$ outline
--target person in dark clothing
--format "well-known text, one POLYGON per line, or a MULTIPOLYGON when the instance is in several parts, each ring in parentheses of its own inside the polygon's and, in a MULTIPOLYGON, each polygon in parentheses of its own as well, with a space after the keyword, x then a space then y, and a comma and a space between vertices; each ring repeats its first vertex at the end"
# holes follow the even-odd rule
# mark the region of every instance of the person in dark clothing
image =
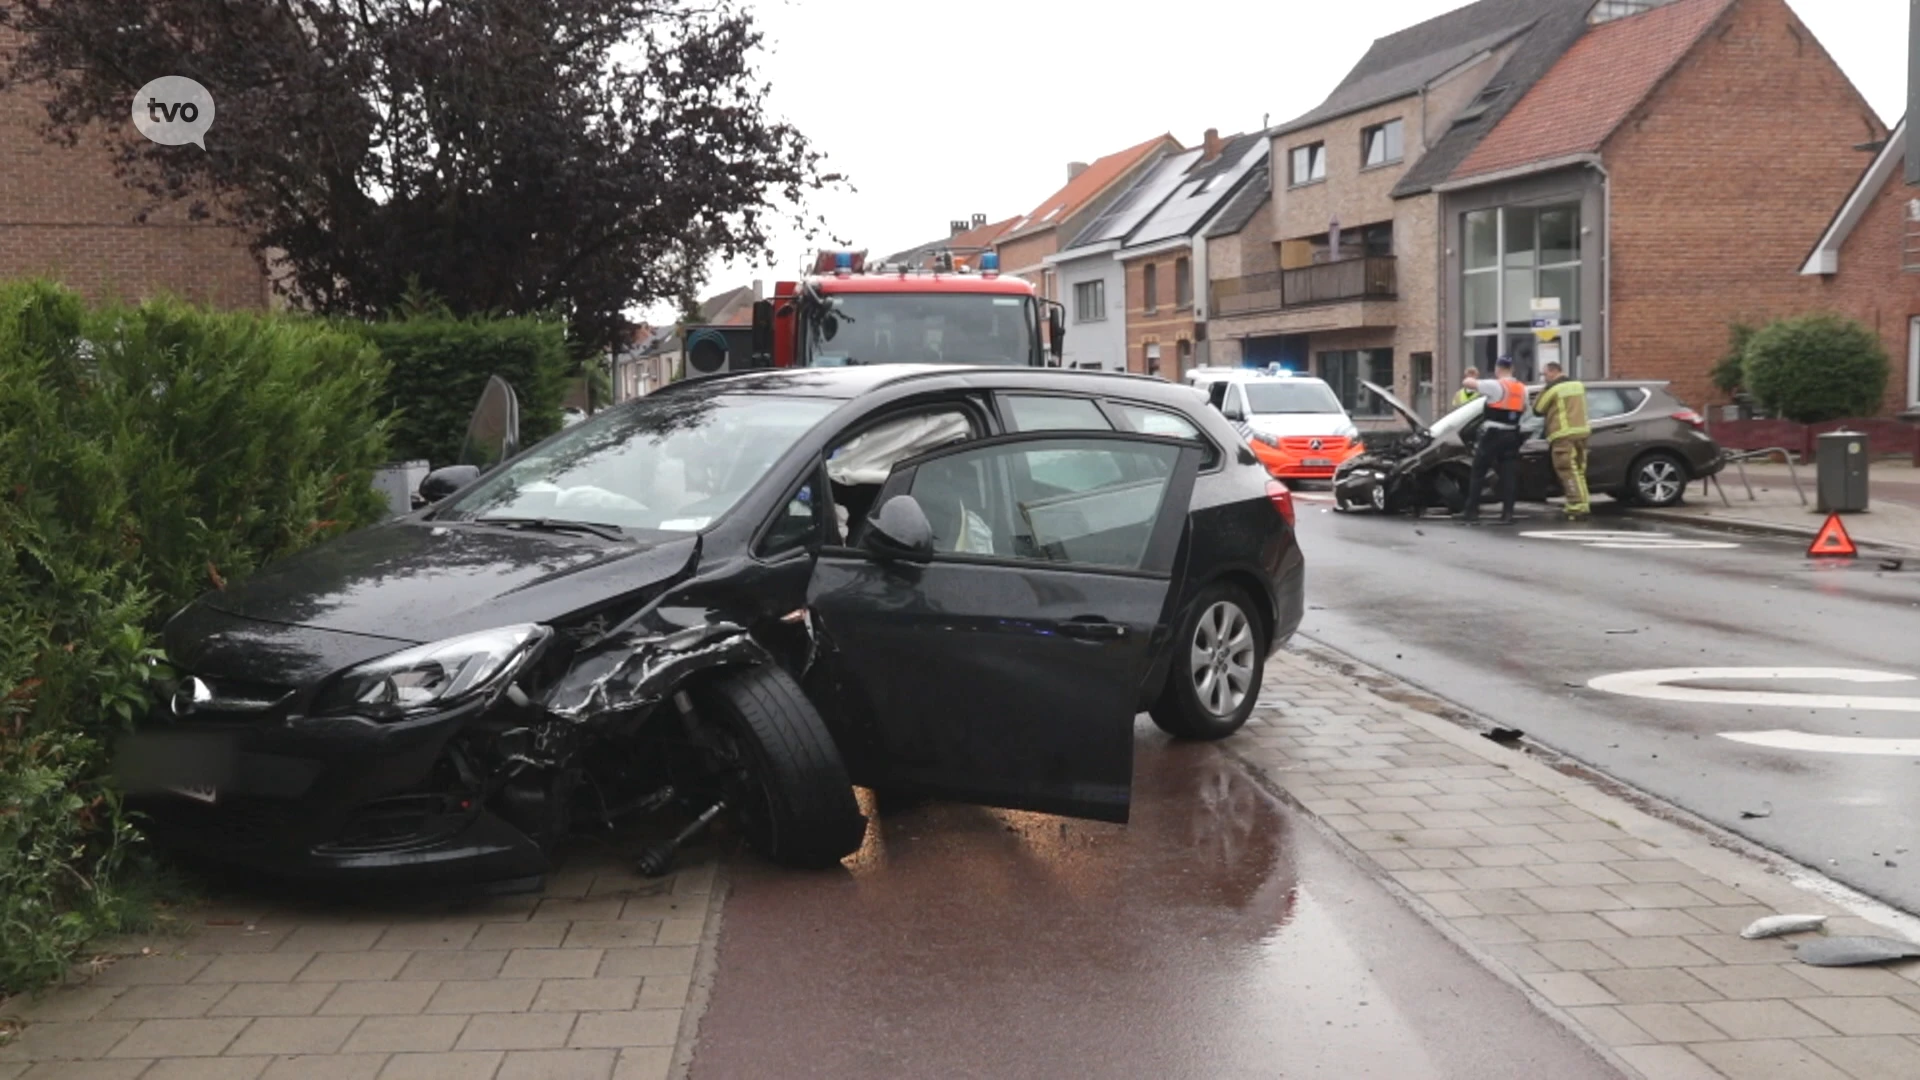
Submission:
POLYGON ((1484 491, 1489 472, 1497 468, 1499 476, 1499 494, 1502 504, 1501 525, 1513 525, 1518 480, 1517 462, 1520 449, 1526 439, 1520 425, 1528 403, 1526 389, 1513 375, 1513 360, 1502 356, 1495 365, 1495 380, 1468 379, 1462 385, 1488 399, 1475 449, 1462 518, 1464 524, 1479 525, 1479 494, 1484 491))

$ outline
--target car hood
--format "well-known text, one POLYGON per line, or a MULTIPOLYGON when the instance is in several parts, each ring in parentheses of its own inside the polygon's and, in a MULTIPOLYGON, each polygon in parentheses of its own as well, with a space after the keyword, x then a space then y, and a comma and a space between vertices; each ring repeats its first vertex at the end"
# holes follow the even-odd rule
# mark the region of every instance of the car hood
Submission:
POLYGON ((1277 437, 1300 436, 1334 436, 1351 428, 1353 422, 1343 413, 1257 413, 1249 416, 1248 425, 1256 432, 1277 437))
POLYGON ((1363 380, 1362 385, 1392 408, 1398 414, 1416 431, 1427 431, 1427 424, 1420 419, 1413 409, 1386 388, 1372 382, 1363 380))
POLYGON ((203 595, 196 603, 251 620, 419 643, 520 622, 546 622, 676 577, 691 564, 700 546, 696 536, 677 537, 659 543, 606 541, 596 538, 405 520, 365 528, 270 564, 235 586, 203 595))

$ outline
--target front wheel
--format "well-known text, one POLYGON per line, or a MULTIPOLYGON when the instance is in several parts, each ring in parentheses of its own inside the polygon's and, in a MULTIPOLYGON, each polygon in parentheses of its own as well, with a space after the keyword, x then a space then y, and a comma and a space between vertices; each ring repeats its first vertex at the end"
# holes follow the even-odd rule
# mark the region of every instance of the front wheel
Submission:
POLYGON ((722 792, 749 843, 762 855, 779 864, 810 869, 831 867, 861 846, 866 827, 845 766, 824 722, 800 688, 783 670, 757 668, 721 676, 694 689, 690 695, 700 720, 712 726, 723 773, 722 792))
POLYGON ((1635 461, 1629 472, 1628 488, 1634 502, 1645 506, 1658 508, 1676 505, 1682 501, 1689 478, 1686 465, 1679 457, 1664 451, 1655 451, 1644 455, 1635 461))
POLYGON ((1243 590, 1223 582, 1205 588, 1191 606, 1172 644, 1175 653, 1164 691, 1149 711, 1155 725, 1176 738, 1209 741, 1225 738, 1241 728, 1257 702, 1267 653, 1263 630, 1254 609, 1243 590))

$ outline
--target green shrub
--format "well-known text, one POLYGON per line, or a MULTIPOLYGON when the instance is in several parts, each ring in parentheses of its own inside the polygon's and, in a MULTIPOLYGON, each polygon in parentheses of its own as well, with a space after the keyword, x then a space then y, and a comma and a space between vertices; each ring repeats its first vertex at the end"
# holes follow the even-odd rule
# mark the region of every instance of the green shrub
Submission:
POLYGON ((28 988, 61 975, 75 950, 99 934, 133 927, 141 913, 125 886, 145 877, 135 833, 107 780, 111 744, 146 702, 158 627, 166 616, 209 585, 332 532, 372 521, 382 506, 369 484, 372 468, 387 457, 378 405, 386 370, 364 340, 297 317, 211 314, 168 301, 88 313, 74 296, 50 285, 0 284, 0 993, 28 988))
POLYGON ((1744 386, 1768 411, 1799 423, 1817 423, 1849 417, 1870 416, 1880 411, 1890 370, 1889 358, 1877 335, 1860 323, 1837 315, 1817 314, 1776 321, 1754 332, 1747 342, 1743 375, 1744 386))
POLYGON ((394 454, 401 459, 426 459, 436 467, 455 462, 472 413, 490 376, 498 374, 513 386, 521 406, 521 445, 528 445, 559 429, 566 384, 575 366, 569 354, 564 327, 559 321, 528 317, 460 319, 432 311, 421 311, 360 328, 391 367, 385 405, 394 415, 391 436, 394 454))
POLYGON ((1712 369, 1711 376, 1714 386, 1730 398, 1739 393, 1744 387, 1746 349, 1756 329, 1750 325, 1737 322, 1729 325, 1729 349, 1712 369))

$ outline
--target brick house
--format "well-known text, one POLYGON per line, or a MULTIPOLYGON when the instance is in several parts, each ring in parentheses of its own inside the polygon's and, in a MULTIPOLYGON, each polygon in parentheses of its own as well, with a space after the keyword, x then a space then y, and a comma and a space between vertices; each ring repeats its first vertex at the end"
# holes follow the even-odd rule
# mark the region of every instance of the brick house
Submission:
MULTIPOLYGON (((42 98, 27 86, 0 91, 0 278, 43 276, 67 285, 89 298, 137 301, 163 292, 223 308, 265 308, 275 301, 268 277, 248 249, 246 237, 235 230, 188 219, 184 203, 165 203, 144 224, 135 220, 147 197, 127 188, 114 175, 111 156, 98 133, 87 133, 71 148, 46 141, 37 129, 46 119, 42 98)), ((15 49, 22 40, 16 30, 0 29, 0 49, 15 49)), ((180 154, 198 154, 198 147, 175 147, 180 154)))
POLYGON ((1425 411, 1433 399, 1438 335, 1438 196, 1431 192, 1396 199, 1398 185, 1436 156, 1449 161, 1470 150, 1487 128, 1491 85, 1509 90, 1538 76, 1580 31, 1589 0, 1483 0, 1377 40, 1320 106, 1270 130, 1270 183, 1246 190, 1208 231, 1211 362, 1260 366, 1275 363, 1325 378, 1355 417, 1388 415, 1388 408, 1359 384, 1365 380, 1387 385, 1425 411))
POLYGON ((1182 149, 1172 135, 1162 135, 1086 164, 1077 162, 1068 164, 1068 181, 1010 227, 995 242, 1002 272, 1019 276, 1034 284, 1045 299, 1060 300, 1059 287, 1044 261, 1087 226, 1147 168, 1165 152, 1182 149))
POLYGON ((1114 257, 1138 227, 1172 194, 1205 151, 1198 149, 1161 152, 1130 186, 1060 250, 1043 260, 1058 285, 1069 323, 1061 363, 1068 368, 1128 371, 1127 280, 1123 263, 1114 257))
POLYGON ((886 257, 875 264, 913 269, 933 269, 937 258, 943 254, 951 258, 953 270, 978 270, 981 255, 994 250, 994 244, 1021 219, 1016 217, 990 223, 985 214, 975 213, 968 219, 952 219, 947 236, 886 257))
POLYGON ((1729 325, 1804 311, 1818 299, 1799 274, 1808 248, 1861 177, 1863 143, 1884 137, 1881 121, 1784 0, 1609 0, 1586 10, 1569 43, 1525 89, 1503 72, 1490 83, 1489 129, 1457 153, 1433 151, 1396 186, 1403 200, 1439 194, 1441 264, 1437 291, 1441 386, 1452 386, 1463 367, 1511 354, 1522 377, 1537 375, 1533 301, 1558 300, 1565 356, 1584 377, 1669 379, 1679 397, 1700 405, 1713 397, 1709 371, 1726 349, 1729 325))
POLYGON ((1920 420, 1920 191, 1906 186, 1907 120, 1900 121, 1828 225, 1801 269, 1803 278, 1814 284, 1809 306, 1836 311, 1861 321, 1879 334, 1893 363, 1883 412, 1920 420))
POLYGON ((1207 338, 1205 291, 1197 287, 1208 280, 1207 228, 1248 186, 1264 186, 1268 151, 1264 131, 1225 137, 1209 128, 1196 159, 1180 173, 1178 185, 1130 231, 1111 258, 1120 264, 1125 293, 1126 370, 1177 380, 1207 359, 1200 347, 1207 338))

